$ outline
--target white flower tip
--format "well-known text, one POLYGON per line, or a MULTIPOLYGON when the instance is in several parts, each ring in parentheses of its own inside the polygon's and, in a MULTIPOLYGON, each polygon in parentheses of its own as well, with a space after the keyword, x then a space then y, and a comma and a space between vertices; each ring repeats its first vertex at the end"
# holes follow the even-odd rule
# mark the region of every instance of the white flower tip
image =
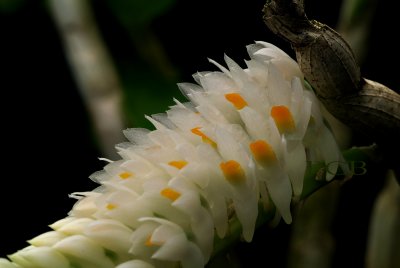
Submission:
POLYGON ((242 235, 245 241, 247 242, 251 242, 254 235, 254 229, 246 229, 248 230, 243 230, 243 231, 242 235))
POLYGON ((291 224, 292 222, 292 218, 291 214, 287 214, 289 215, 282 215, 282 217, 286 224, 291 224))
POLYGON ((14 263, 13 263, 8 260, 4 258, 0 258, 0 267, 3 268, 18 268, 22 267, 18 265, 14 263))
POLYGON ((140 260, 133 260, 129 261, 120 264, 115 268, 154 268, 154 266, 144 261, 140 260))

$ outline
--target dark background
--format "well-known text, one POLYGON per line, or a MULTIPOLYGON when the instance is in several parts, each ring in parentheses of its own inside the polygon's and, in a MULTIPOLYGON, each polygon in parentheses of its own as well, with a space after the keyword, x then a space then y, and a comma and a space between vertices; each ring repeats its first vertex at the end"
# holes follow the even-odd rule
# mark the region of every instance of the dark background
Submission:
MULTIPOLYGON (((47 225, 65 216, 75 201, 67 197, 71 192, 92 190, 96 185, 87 178, 91 173, 102 168, 103 164, 97 158, 102 156, 94 140, 90 121, 66 61, 59 36, 45 4, 38 1, 25 1, 17 10, 0 14, 0 52, 1 126, 2 154, 0 184, 0 257, 9 254, 27 245, 25 241, 49 229, 47 225)), ((224 52, 237 61, 247 58, 245 46, 256 40, 263 40, 276 44, 291 54, 288 44, 272 35, 263 23, 261 9, 265 1, 214 1, 210 0, 196 1, 178 0, 172 8, 154 20, 149 26, 163 45, 172 63, 178 71, 176 80, 168 82, 192 81, 191 73, 213 68, 206 59, 211 58, 221 62, 224 52)), ((343 186, 339 207, 333 226, 337 248, 334 267, 362 267, 370 209, 375 195, 383 183, 373 174, 351 181, 343 186)), ((396 90, 400 79, 397 64, 399 60, 398 43, 394 41, 398 24, 393 1, 386 0, 379 3, 371 30, 370 49, 362 69, 364 76, 378 81, 396 90)), ((125 83, 129 85, 130 72, 142 64, 144 70, 151 69, 138 55, 129 36, 104 1, 92 1, 98 24, 125 83), (133 62, 140 64, 130 70, 127 66, 133 62)), ((286 249, 291 227, 281 224, 277 229, 262 229, 252 244, 240 244, 237 250, 238 257, 248 260, 249 264, 268 263, 268 267, 284 267, 286 249)), ((159 93, 149 92, 152 99, 155 95, 161 95, 162 101, 156 100, 157 105, 152 105, 148 98, 139 106, 131 108, 138 117, 130 116, 126 127, 143 127, 142 115, 164 111, 172 101, 172 97, 180 95, 177 89, 169 90, 160 89, 159 93)), ((306 7, 309 17, 335 27, 337 22, 341 1, 307 0, 306 7)), ((147 91, 137 92, 129 91, 128 96, 144 96, 147 91)))

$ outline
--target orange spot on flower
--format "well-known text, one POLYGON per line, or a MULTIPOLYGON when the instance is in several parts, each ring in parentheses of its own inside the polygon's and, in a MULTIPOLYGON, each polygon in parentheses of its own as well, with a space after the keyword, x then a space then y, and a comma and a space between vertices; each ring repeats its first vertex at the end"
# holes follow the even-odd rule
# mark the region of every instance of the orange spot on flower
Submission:
POLYGON ((200 130, 201 128, 202 127, 197 127, 192 129, 191 128, 191 132, 196 135, 201 137, 203 142, 207 143, 214 147, 215 149, 217 146, 217 144, 211 139, 200 130))
POLYGON ((278 129, 281 134, 286 133, 290 133, 294 131, 295 129, 295 125, 293 117, 290 111, 286 106, 281 105, 279 106, 273 106, 271 109, 271 115, 274 120, 276 125, 278 129))
POLYGON ((150 247, 154 245, 151 241, 151 235, 149 235, 146 240, 145 242, 145 246, 146 246, 150 247))
POLYGON ((122 179, 126 179, 134 175, 132 174, 134 173, 128 172, 123 172, 119 174, 119 177, 122 179))
POLYGON ((230 160, 226 162, 222 162, 220 165, 220 168, 222 171, 224 175, 225 179, 232 183, 237 183, 244 182, 246 178, 243 170, 241 166, 237 161, 233 160, 230 160))
POLYGON ((166 188, 161 191, 161 195, 173 201, 174 201, 179 198, 181 194, 180 193, 176 191, 171 188, 166 188))
POLYGON ((144 245, 150 247, 155 246, 160 246, 163 244, 161 243, 155 243, 151 241, 152 235, 149 235, 146 240, 144 244, 146 244, 144 245))
POLYGON ((181 169, 187 165, 187 162, 183 160, 180 160, 176 161, 171 161, 168 163, 169 165, 174 167, 178 169, 181 169))
POLYGON ((106 206, 106 207, 108 210, 112 210, 116 208, 117 206, 117 205, 110 203, 109 202, 106 206))
POLYGON ((250 144, 250 149, 256 161, 261 165, 265 166, 270 164, 276 161, 278 159, 277 158, 273 149, 268 143, 262 140, 258 140, 253 142, 250 144))
POLYGON ((236 93, 228 93, 230 94, 225 94, 225 98, 235 106, 235 108, 239 110, 243 108, 248 105, 246 101, 244 100, 240 94, 236 93))

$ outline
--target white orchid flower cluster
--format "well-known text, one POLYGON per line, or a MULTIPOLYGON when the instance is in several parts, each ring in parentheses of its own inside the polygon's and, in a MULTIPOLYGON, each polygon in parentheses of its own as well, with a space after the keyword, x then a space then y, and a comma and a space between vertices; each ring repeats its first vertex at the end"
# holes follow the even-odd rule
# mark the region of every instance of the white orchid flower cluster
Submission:
MULTIPOLYGON (((278 48, 266 42, 257 42, 247 47, 251 60, 246 61, 247 68, 243 69, 229 57, 225 56, 226 68, 211 60, 221 71, 195 73, 194 78, 197 84, 183 83, 178 86, 190 102, 182 103, 178 101, 164 114, 157 114, 147 118, 156 126, 152 131, 139 128, 129 129, 124 132, 129 142, 116 145, 122 160, 111 162, 102 171, 94 173, 90 178, 102 185, 92 192, 74 193, 73 197, 79 199, 67 217, 51 225, 52 231, 40 235, 29 241, 29 246, 9 256, 9 260, 0 258, 0 267, 85 268, 99 268, 204 267, 212 253, 215 234, 221 238, 229 236, 228 225, 231 214, 235 214, 242 227, 242 236, 247 242, 252 240, 260 201, 266 207, 276 206, 276 218, 281 216, 286 223, 292 222, 290 207, 292 199, 301 196, 307 161, 324 161, 328 163, 339 163, 342 157, 332 133, 324 124, 318 102, 312 91, 307 89, 301 72, 296 62, 278 48)), ((338 166, 334 164, 324 179, 331 180, 338 166)))

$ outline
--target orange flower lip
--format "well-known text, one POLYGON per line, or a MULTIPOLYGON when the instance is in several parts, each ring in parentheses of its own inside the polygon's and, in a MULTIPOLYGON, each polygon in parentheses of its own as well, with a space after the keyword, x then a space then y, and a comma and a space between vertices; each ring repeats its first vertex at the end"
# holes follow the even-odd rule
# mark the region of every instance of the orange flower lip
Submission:
POLYGON ((212 147, 216 148, 217 146, 217 144, 211 139, 200 130, 202 128, 200 127, 196 127, 192 129, 191 128, 191 132, 196 135, 201 137, 203 142, 210 144, 212 147))
POLYGON ((187 162, 183 160, 179 160, 175 161, 171 161, 167 164, 174 167, 178 169, 181 169, 187 165, 187 162))
POLYGON ((236 109, 240 110, 244 108, 244 107, 248 105, 247 103, 240 94, 236 93, 228 93, 230 94, 225 94, 225 98, 234 105, 236 109))
POLYGON ((292 114, 288 108, 288 107, 283 105, 279 105, 277 106, 273 106, 271 109, 271 113, 270 113, 275 122, 276 126, 277 126, 280 133, 282 134, 287 133, 291 133, 295 131, 295 123, 292 114))
POLYGON ((174 201, 179 198, 181 194, 180 193, 176 191, 171 188, 166 188, 161 191, 161 195, 173 201, 174 201))
POLYGON ((132 176, 133 176, 133 173, 129 172, 123 172, 119 174, 119 177, 122 179, 127 179, 132 176))
POLYGON ((233 160, 228 160, 230 161, 220 163, 220 168, 222 171, 226 179, 227 180, 232 183, 238 183, 243 182, 247 179, 246 178, 244 171, 241 166, 237 161, 233 160))
POLYGON ((277 159, 276 155, 272 148, 268 143, 263 140, 259 140, 252 142, 250 145, 250 149, 255 159, 260 165, 265 166, 266 166, 276 161, 277 159))

